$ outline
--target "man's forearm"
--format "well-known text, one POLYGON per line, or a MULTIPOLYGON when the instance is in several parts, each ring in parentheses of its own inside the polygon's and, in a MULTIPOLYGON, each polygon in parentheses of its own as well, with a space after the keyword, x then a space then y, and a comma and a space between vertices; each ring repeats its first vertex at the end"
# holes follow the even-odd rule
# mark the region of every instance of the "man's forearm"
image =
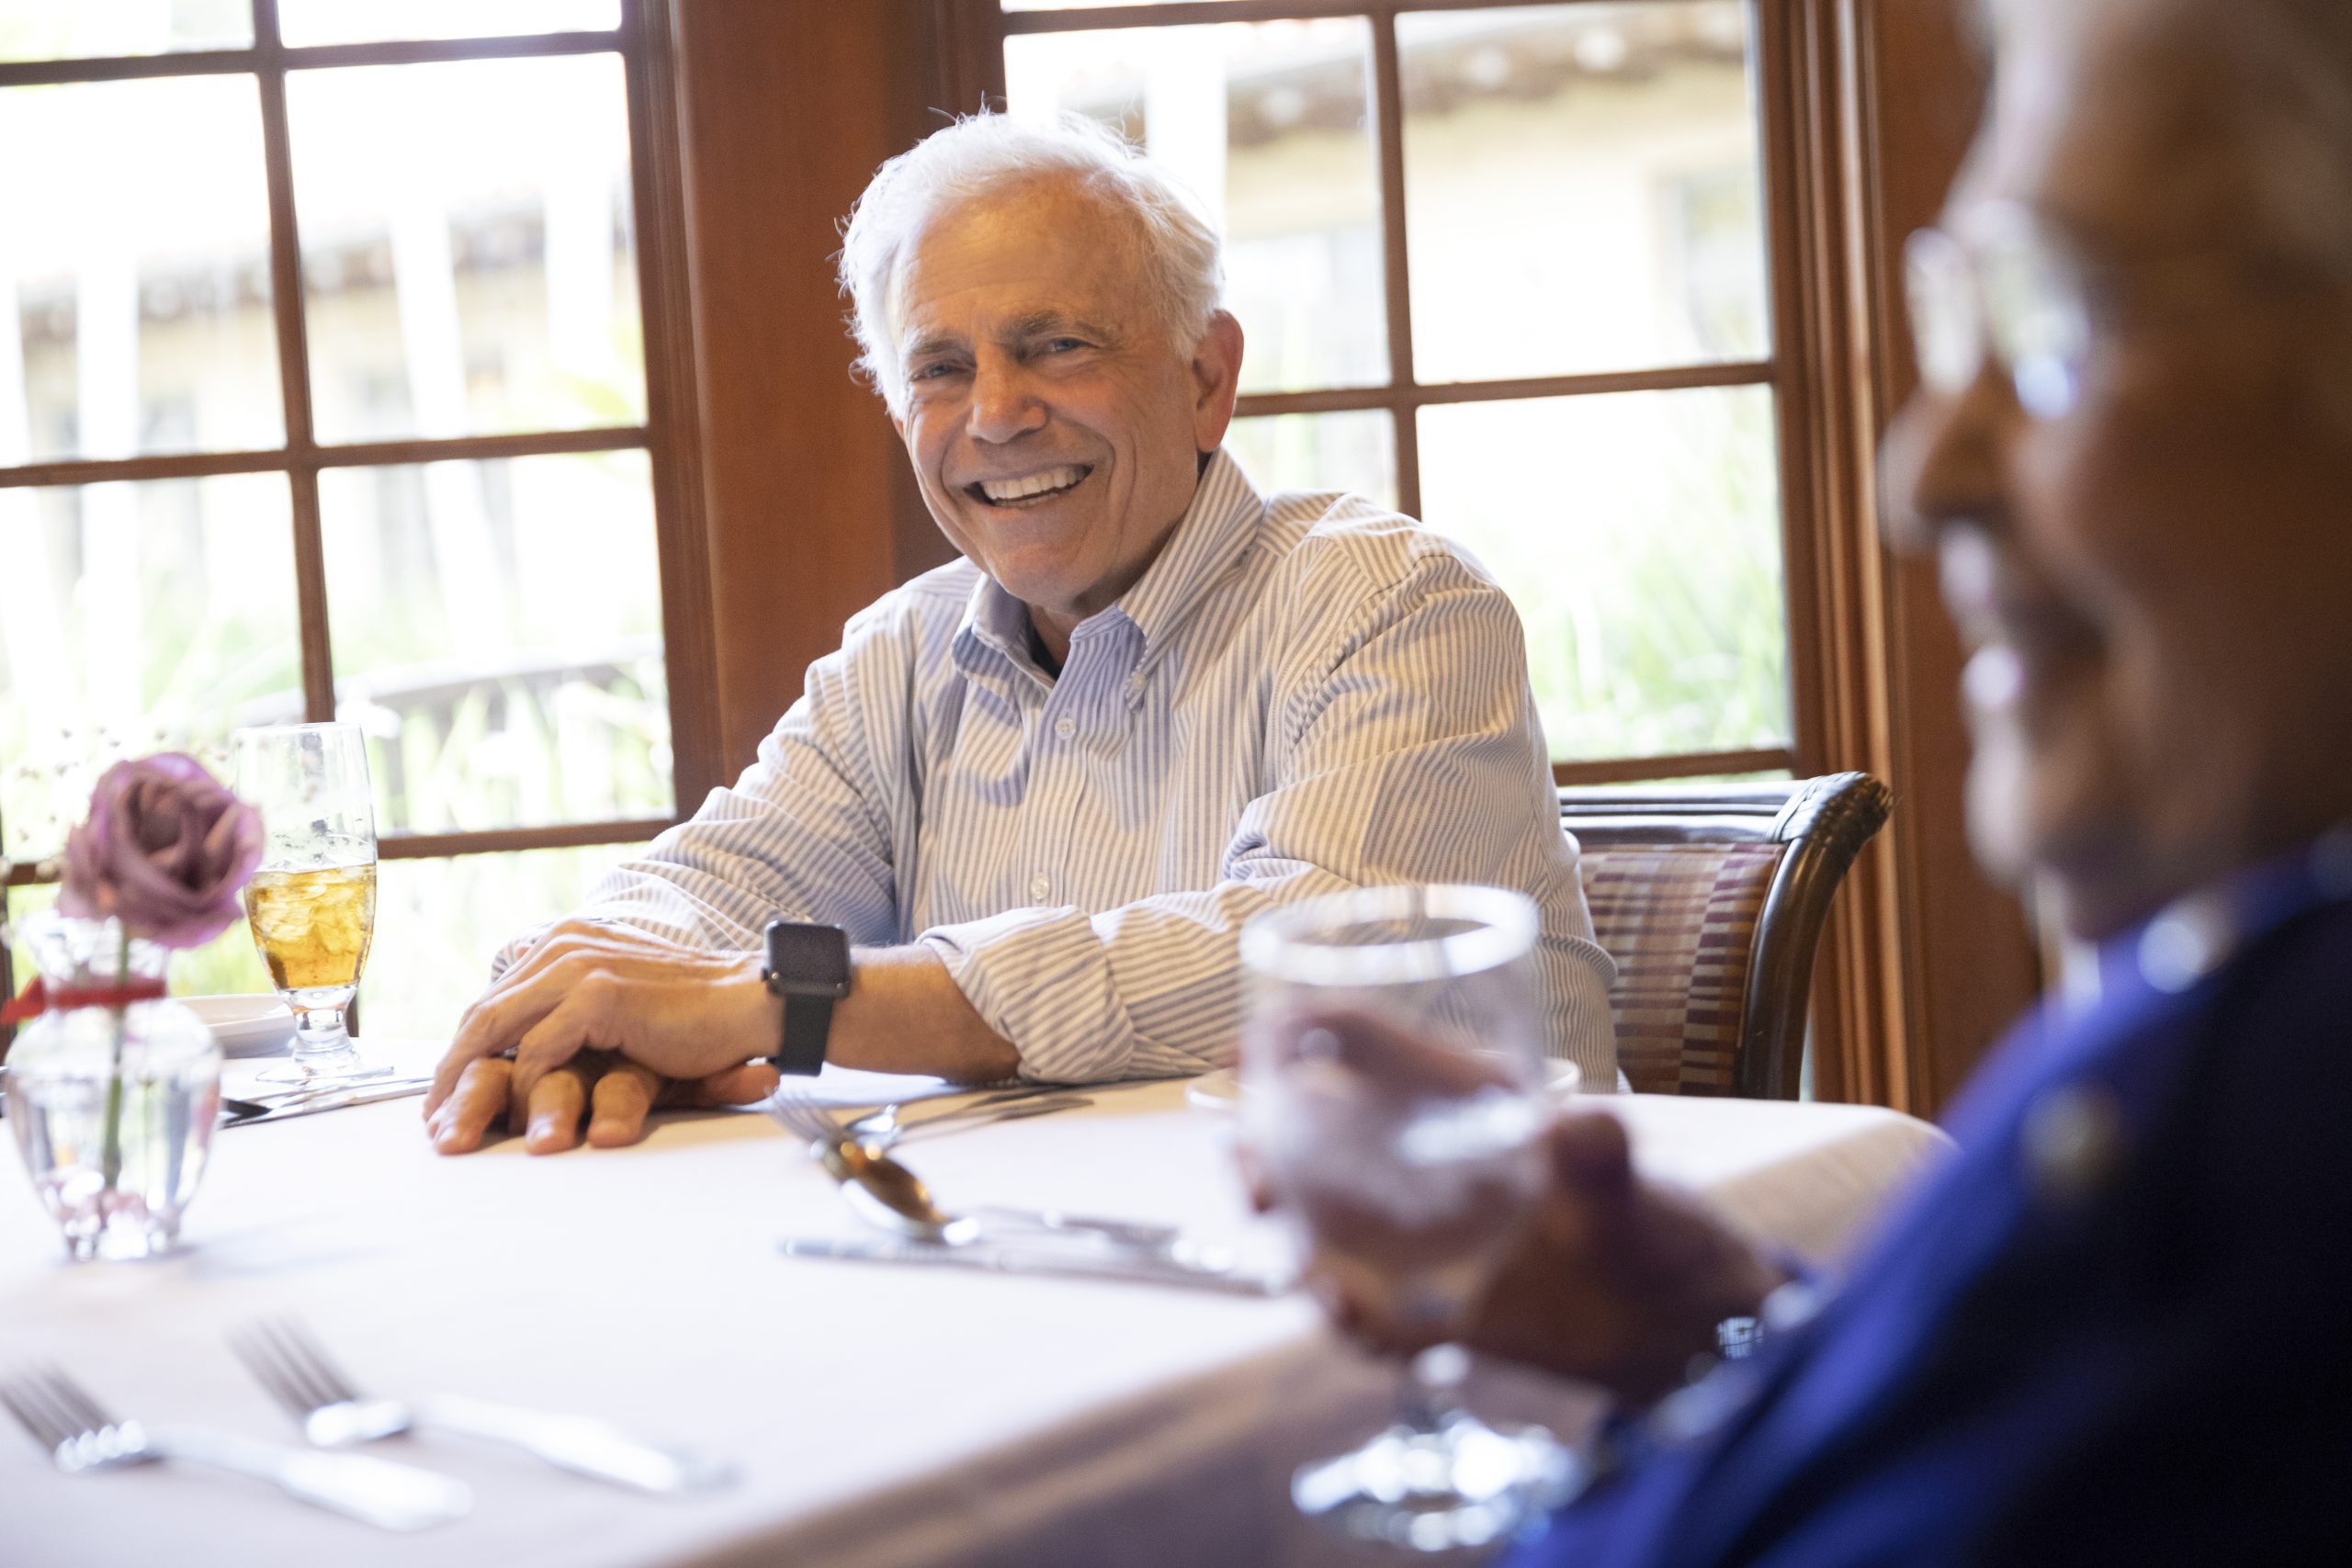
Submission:
POLYGON ((1019 1051, 989 1027, 955 982, 944 964, 925 947, 859 949, 854 956, 854 983, 849 996, 835 1005, 827 1059, 846 1067, 885 1072, 933 1074, 958 1081, 985 1082, 1014 1076, 1020 1066, 1019 1051))

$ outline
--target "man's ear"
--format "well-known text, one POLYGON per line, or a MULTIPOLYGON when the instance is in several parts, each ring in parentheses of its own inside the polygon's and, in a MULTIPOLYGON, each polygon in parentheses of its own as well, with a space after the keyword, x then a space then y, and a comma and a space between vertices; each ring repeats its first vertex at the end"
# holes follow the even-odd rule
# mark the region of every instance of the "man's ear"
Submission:
POLYGON ((1222 442, 1232 418, 1238 391, 1238 378, 1244 353, 1244 335, 1239 322, 1228 311, 1216 311, 1195 346, 1190 367, 1195 385, 1195 449, 1201 453, 1214 452, 1222 442))

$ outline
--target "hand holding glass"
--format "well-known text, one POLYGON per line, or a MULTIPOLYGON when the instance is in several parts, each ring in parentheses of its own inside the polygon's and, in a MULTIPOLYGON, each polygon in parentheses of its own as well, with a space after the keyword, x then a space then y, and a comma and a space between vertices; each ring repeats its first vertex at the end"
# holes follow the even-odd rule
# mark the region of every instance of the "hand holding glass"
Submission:
POLYGON ((375 914, 377 851, 364 738, 349 724, 328 723, 238 731, 235 738, 236 793, 261 812, 266 840, 263 862, 244 893, 249 926, 270 976, 298 1019, 291 1065, 263 1075, 277 1081, 377 1077, 390 1069, 364 1060, 346 1031, 344 1015, 356 993, 372 937, 375 914))
MULTIPOLYGON (((1469 886, 1351 890, 1274 911, 1250 923, 1240 944, 1250 991, 1242 1044, 1243 1120, 1251 1155, 1321 1270, 1372 1313, 1408 1337, 1430 1343, 1457 1335, 1530 1213, 1543 1184, 1539 1136, 1546 1120, 1545 1077, 1532 960, 1539 912, 1521 894, 1469 886)), ((1298 1506, 1357 1536, 1427 1551, 1498 1540, 1550 1501, 1567 1475, 1567 1457, 1545 1432, 1498 1432, 1452 1404, 1439 1374, 1462 1368, 1463 1352, 1442 1344, 1414 1360, 1398 1422, 1358 1450, 1301 1469, 1292 1487, 1298 1506)))

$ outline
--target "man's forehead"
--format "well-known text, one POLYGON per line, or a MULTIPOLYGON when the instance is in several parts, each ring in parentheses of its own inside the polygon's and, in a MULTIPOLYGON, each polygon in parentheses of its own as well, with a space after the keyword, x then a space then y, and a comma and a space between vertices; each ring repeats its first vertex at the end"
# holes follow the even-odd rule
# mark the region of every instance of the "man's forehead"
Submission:
POLYGON ((898 271, 897 292, 901 301, 912 303, 978 287, 990 289, 1001 310, 1023 315, 1069 309, 1075 300, 1132 291, 1142 287, 1139 249, 1133 242, 1131 220, 1069 181, 1040 178, 967 198, 936 213, 911 236, 898 271))
POLYGON ((1990 113, 1947 204, 1947 222, 1964 231, 1971 210, 1995 201, 2021 204, 2090 249, 2130 254, 2242 234, 2248 216, 2248 150, 2236 130, 2235 82, 2197 41, 2195 6, 2150 6, 2116 0, 2039 0, 1999 7, 1999 59, 1990 113))

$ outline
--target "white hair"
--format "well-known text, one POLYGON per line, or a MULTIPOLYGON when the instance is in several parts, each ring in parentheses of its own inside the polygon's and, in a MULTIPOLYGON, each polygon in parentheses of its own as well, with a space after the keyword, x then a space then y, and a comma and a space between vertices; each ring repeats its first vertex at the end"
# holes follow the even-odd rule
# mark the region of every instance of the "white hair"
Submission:
POLYGON ((1115 131, 1082 116, 1068 113, 1047 122, 985 113, 957 119, 883 164, 856 203, 844 227, 838 269, 842 290, 852 300, 851 328, 862 352, 855 367, 874 383, 895 413, 904 407, 905 384, 897 349, 897 287, 905 261, 928 225, 953 210, 1024 185, 1067 180, 1127 221, 1163 327, 1187 346, 1197 341, 1221 306, 1224 283, 1222 237, 1188 190, 1115 131))

